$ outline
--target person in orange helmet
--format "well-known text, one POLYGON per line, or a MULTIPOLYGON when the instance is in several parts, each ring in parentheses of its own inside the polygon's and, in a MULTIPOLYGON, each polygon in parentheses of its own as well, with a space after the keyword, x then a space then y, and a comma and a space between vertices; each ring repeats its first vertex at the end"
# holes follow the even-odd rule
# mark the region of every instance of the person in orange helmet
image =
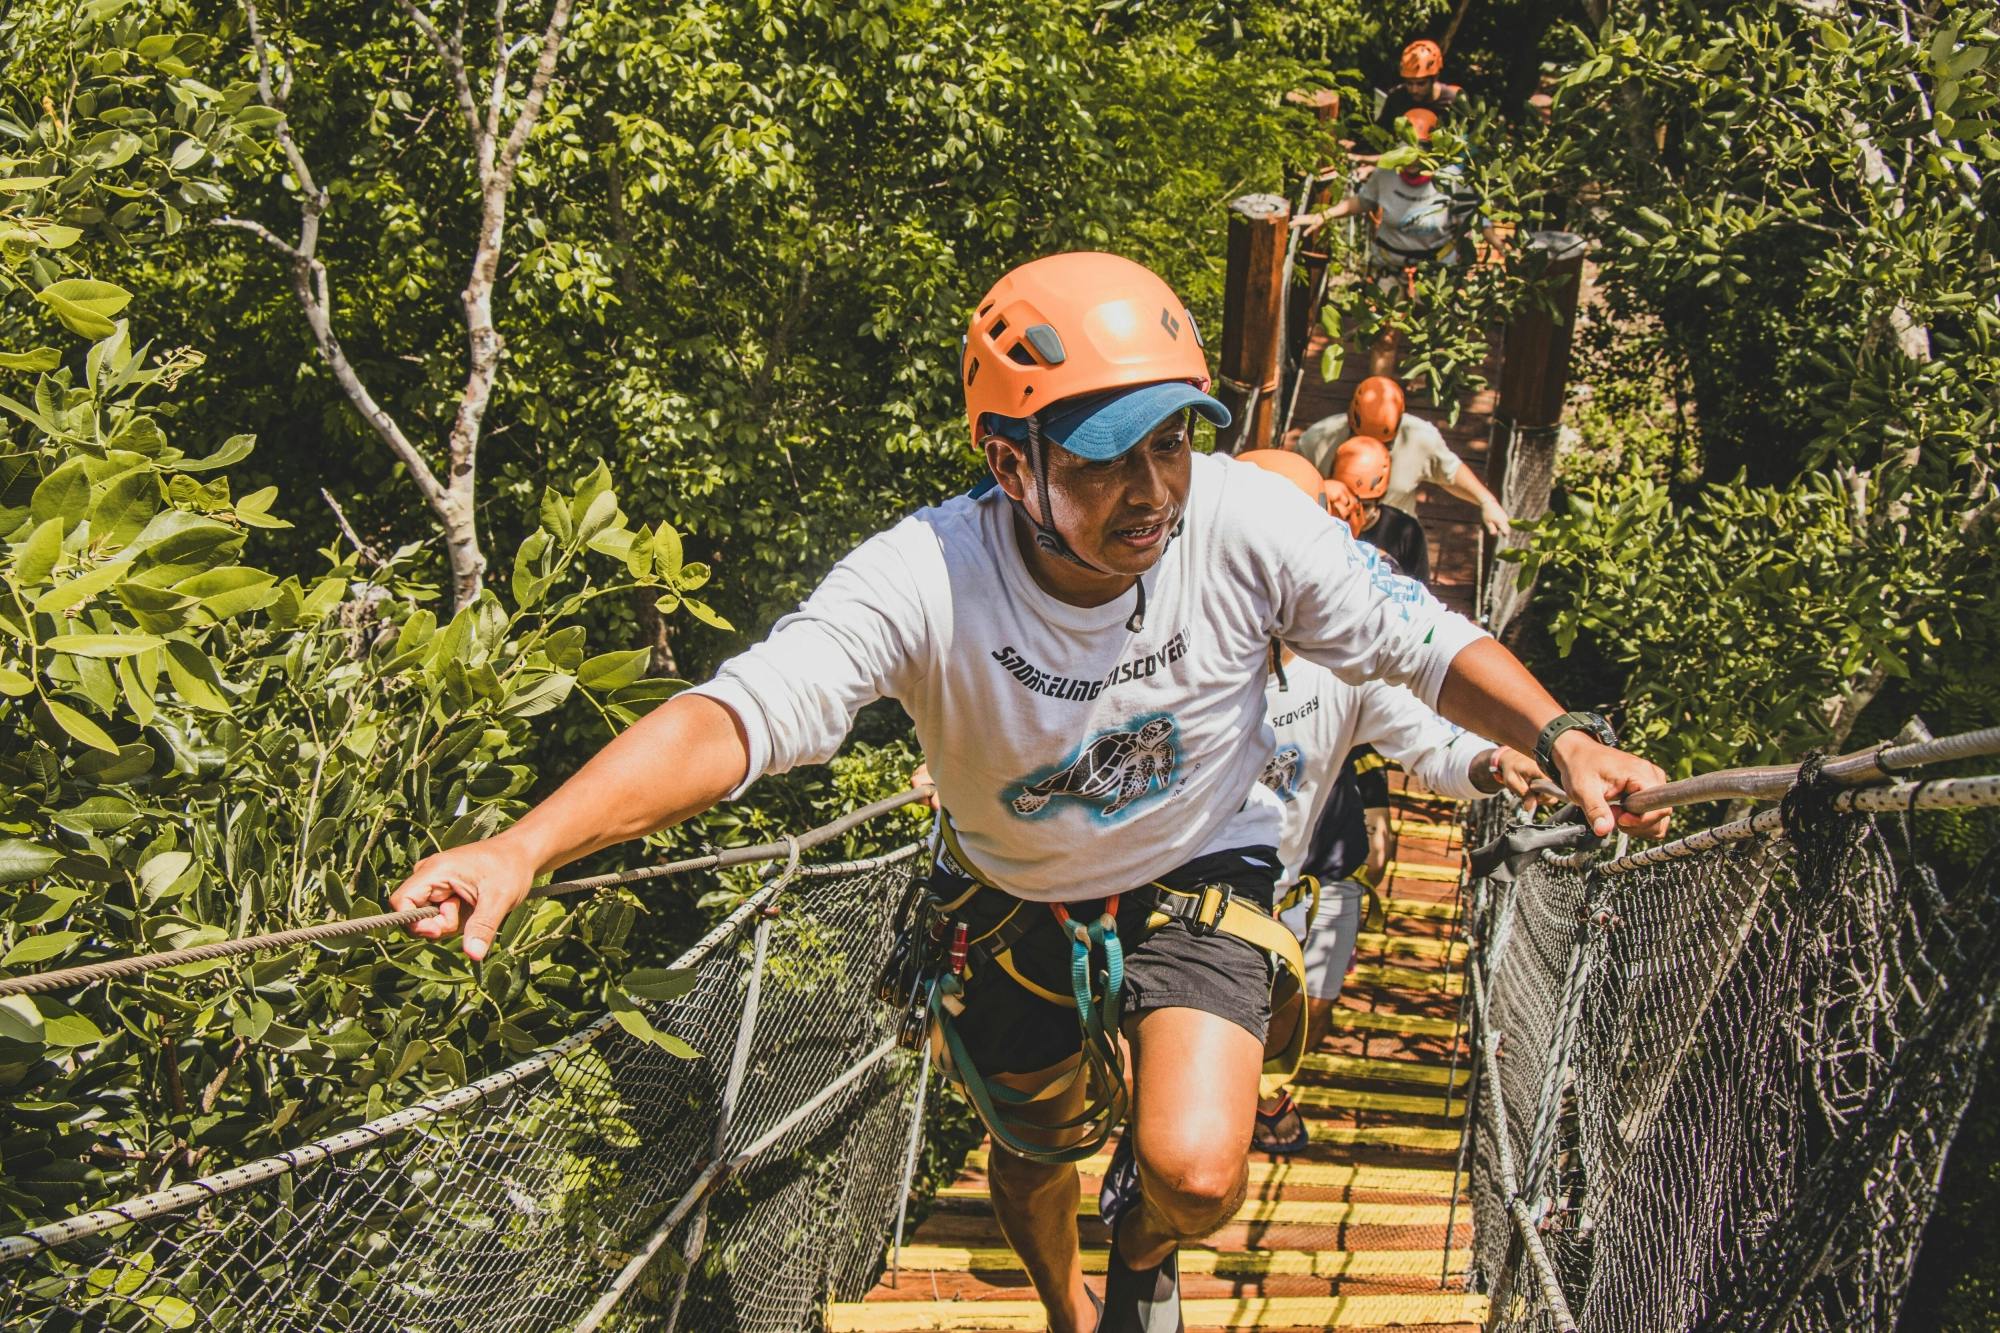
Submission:
POLYGON ((1432 484, 1476 507, 1489 535, 1500 538, 1512 529, 1503 505, 1453 451, 1436 425, 1405 411, 1405 393, 1394 378, 1373 375, 1356 386, 1345 412, 1325 417, 1304 429, 1294 448, 1322 474, 1331 474, 1335 449, 1352 435, 1368 435, 1389 444, 1391 459, 1390 481, 1382 502, 1407 514, 1415 514, 1420 487, 1432 484))
MULTIPOLYGON (((1266 714, 1277 744, 1260 780, 1285 803, 1280 843, 1282 920, 1301 940, 1304 965, 1303 1012, 1274 1013, 1272 1023, 1306 1022, 1305 1051, 1315 1051, 1328 1032, 1364 917, 1363 903, 1384 874, 1388 856, 1388 790, 1383 752, 1407 766, 1420 784, 1439 794, 1473 797, 1506 788, 1525 794, 1538 771, 1526 756, 1455 727, 1425 707, 1406 690, 1376 682, 1353 685, 1281 645, 1274 645, 1266 686, 1266 714)), ((1310 1141, 1306 1125, 1288 1090, 1276 1090, 1259 1101, 1252 1150, 1282 1155, 1303 1151, 1310 1141)), ((1239 462, 1271 470, 1325 503, 1337 518, 1344 508, 1360 516, 1351 491, 1340 481, 1322 479, 1294 453, 1256 449, 1237 456, 1239 462)))
POLYGON ((1364 213, 1373 223, 1369 262, 1370 273, 1386 283, 1400 280, 1404 269, 1423 264, 1456 265, 1462 261, 1460 242, 1474 226, 1483 227, 1478 197, 1456 163, 1439 166, 1427 153, 1437 122, 1435 114, 1418 107, 1399 120, 1423 154, 1394 171, 1375 169, 1351 193, 1327 210, 1299 214, 1290 225, 1311 233, 1330 220, 1364 213))
POLYGON ((1376 124, 1387 129, 1411 111, 1420 109, 1431 113, 1439 123, 1449 117, 1449 109, 1462 93, 1462 88, 1442 81, 1443 53, 1438 43, 1427 38, 1409 42, 1401 54, 1398 71, 1401 83, 1381 96, 1376 111, 1376 124))
POLYGON ((1390 451, 1379 439, 1363 435, 1351 436, 1336 449, 1333 476, 1353 493, 1362 511, 1361 540, 1373 545, 1387 555, 1402 574, 1421 583, 1428 583, 1430 566, 1427 543, 1420 523, 1408 513, 1383 502, 1389 488, 1392 466, 1390 451))
POLYGON ((831 758, 865 704, 891 697, 907 712, 941 798, 935 855, 904 941, 933 1042, 994 1135, 989 1180, 997 1215, 1058 1332, 1141 1333, 1180 1327, 1177 1246, 1223 1225, 1243 1200, 1259 1082, 1296 1065, 1295 1038, 1270 1031, 1275 989, 1299 967, 1297 939, 1272 917, 1282 802, 1259 780, 1274 748, 1261 697, 1273 637, 1347 681, 1396 683, 1453 721, 1526 751, 1559 777, 1596 831, 1664 832, 1667 816, 1616 816, 1614 802, 1665 781, 1658 767, 1618 749, 1602 719, 1566 711, 1502 645, 1385 567, 1292 484, 1193 448, 1195 419, 1226 424, 1191 311, 1156 273, 1116 255, 1069 252, 1011 269, 972 308, 959 367, 969 437, 987 476, 971 492, 911 513, 834 563, 808 599, 705 681, 650 711, 504 831, 422 859, 389 898, 396 909, 438 908, 411 931, 432 940, 463 931, 465 954, 482 961, 539 874, 697 815, 769 775, 831 758), (1078 1249, 1079 1160, 1091 1157, 1130 1116, 1099 1201, 1113 1244, 1102 1302, 1086 1285, 1078 1249), (960 966, 929 945, 931 924, 971 941, 960 966))

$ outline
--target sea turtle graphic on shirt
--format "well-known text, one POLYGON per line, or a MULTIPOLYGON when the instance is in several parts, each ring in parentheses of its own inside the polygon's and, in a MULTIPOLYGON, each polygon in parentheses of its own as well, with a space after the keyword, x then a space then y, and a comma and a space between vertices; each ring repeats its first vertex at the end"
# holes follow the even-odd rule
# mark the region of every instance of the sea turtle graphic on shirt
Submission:
POLYGON ((1287 744, 1280 747, 1266 763, 1260 775, 1259 781, 1283 799, 1289 802, 1296 797, 1303 760, 1302 752, 1297 745, 1287 744))
POLYGON ((1073 760, 1044 778, 1026 785, 1011 803, 1019 815, 1032 816, 1043 810, 1055 797, 1070 797, 1086 803, 1102 803, 1101 817, 1114 817, 1152 790, 1156 781, 1162 791, 1169 785, 1175 761, 1173 719, 1161 716, 1147 720, 1135 729, 1107 732, 1089 741, 1073 760))

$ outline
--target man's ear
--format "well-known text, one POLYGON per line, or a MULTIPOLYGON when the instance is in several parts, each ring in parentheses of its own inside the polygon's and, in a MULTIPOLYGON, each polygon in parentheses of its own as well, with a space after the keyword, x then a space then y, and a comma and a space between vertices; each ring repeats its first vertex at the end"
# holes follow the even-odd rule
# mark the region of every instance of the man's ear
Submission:
POLYGON ((988 434, 982 442, 989 468, 1001 490, 1011 499, 1019 503, 1027 503, 1031 481, 1025 445, 996 434, 988 434))

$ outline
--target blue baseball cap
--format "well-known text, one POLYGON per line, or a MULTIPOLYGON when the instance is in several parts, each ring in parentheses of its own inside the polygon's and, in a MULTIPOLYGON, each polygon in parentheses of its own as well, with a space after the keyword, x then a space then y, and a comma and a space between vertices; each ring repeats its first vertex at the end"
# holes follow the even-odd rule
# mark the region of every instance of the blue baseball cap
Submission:
MULTIPOLYGON (((1043 436, 1086 460, 1103 461, 1117 458, 1145 439, 1159 425, 1177 412, 1192 408, 1220 428, 1230 425, 1231 414, 1221 402, 1185 381, 1164 381, 1131 388, 1122 388, 1065 399, 1045 410, 1040 416, 1043 436)), ((1029 438, 1025 419, 989 415, 988 427, 1008 438, 1024 443, 1029 438)))

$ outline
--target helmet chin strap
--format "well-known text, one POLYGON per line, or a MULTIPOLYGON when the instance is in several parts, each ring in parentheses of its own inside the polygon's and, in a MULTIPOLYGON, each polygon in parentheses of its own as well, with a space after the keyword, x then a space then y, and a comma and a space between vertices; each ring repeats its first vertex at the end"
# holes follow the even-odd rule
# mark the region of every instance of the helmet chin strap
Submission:
MULTIPOLYGON (((1044 552, 1098 574, 1116 576, 1117 572, 1090 563, 1075 552, 1054 525, 1048 478, 1048 444, 1040 429, 1038 413, 1027 416, 1029 461, 1039 496, 1039 519, 1019 501, 1009 500, 1033 527, 1037 548, 1044 552)), ((1145 625, 1146 591, 1143 575, 1135 578, 1136 607, 1126 622, 1127 632, 1140 632, 1145 625)), ((1162 544, 1162 556, 1174 537, 1179 535, 1186 521, 1183 514, 1162 544)))

